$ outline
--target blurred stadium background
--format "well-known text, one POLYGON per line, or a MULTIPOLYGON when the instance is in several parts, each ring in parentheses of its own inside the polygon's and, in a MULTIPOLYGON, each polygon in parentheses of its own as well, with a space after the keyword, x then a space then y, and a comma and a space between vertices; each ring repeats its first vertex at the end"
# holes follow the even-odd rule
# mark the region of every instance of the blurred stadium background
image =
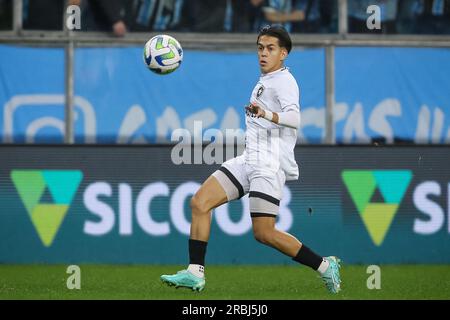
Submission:
POLYGON ((25 298, 264 299, 303 299, 330 298, 317 278, 274 250, 259 245, 253 238, 246 199, 215 209, 207 257, 210 281, 201 296, 164 287, 158 281, 159 274, 175 271, 187 262, 187 243, 190 222, 189 201, 201 183, 219 164, 174 164, 171 159, 173 131, 181 127, 191 131, 200 149, 220 145, 206 130, 245 129, 243 109, 259 76, 255 49, 256 33, 261 26, 282 21, 292 33, 294 48, 286 63, 300 85, 302 122, 295 156, 300 166, 300 180, 286 184, 277 227, 292 233, 323 255, 337 255, 343 259, 343 294, 334 298, 363 299, 450 299, 450 25, 450 0, 282 0, 85 0, 56 1, 34 0, 0 0, 0 288, 0 299, 25 298), (174 74, 159 76, 148 71, 142 61, 143 44, 160 32, 174 36, 184 48, 184 62, 174 74), (67 265, 80 265, 83 274, 80 294, 66 289, 67 265), (382 273, 380 291, 367 289, 368 265, 379 265, 382 273), (81 30, 69 30, 66 23, 69 5, 80 7, 81 30), (381 8, 381 29, 369 30, 366 24, 370 4, 381 8), (273 281, 262 285, 257 278, 270 274, 273 281), (200 131, 194 129, 195 120, 203 123, 200 131))

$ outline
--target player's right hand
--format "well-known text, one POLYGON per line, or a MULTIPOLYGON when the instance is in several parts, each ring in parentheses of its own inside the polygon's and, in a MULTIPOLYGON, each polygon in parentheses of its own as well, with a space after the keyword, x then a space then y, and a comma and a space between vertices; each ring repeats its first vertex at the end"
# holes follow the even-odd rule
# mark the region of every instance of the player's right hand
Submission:
POLYGON ((260 107, 251 103, 245 107, 246 111, 246 114, 249 116, 258 118, 263 117, 264 117, 265 113, 263 109, 260 107))

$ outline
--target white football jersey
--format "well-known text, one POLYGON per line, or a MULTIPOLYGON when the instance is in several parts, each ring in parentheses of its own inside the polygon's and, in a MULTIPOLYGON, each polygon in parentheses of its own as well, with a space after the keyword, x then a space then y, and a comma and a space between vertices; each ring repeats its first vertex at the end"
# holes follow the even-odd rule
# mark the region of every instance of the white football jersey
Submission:
MULTIPOLYGON (((281 168, 284 172, 286 176, 286 180, 294 180, 298 179, 299 173, 298 167, 294 156, 294 149, 297 139, 297 130, 276 124, 263 118, 257 118, 253 117, 247 113, 246 120, 245 149, 244 153, 245 161, 254 168, 259 170, 263 173, 274 174, 281 168)), ((299 101, 299 89, 296 80, 286 67, 281 69, 267 74, 262 74, 251 95, 250 102, 272 112, 284 112, 292 110, 300 112, 299 101)))

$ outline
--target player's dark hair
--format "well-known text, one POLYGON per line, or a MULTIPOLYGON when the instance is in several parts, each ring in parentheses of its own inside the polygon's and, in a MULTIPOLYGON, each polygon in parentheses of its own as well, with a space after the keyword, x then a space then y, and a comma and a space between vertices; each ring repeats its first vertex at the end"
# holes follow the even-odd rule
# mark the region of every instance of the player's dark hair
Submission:
POLYGON ((283 26, 279 25, 273 25, 271 26, 269 25, 264 27, 260 30, 257 40, 257 44, 258 44, 260 37, 264 35, 275 37, 278 39, 280 47, 284 47, 287 51, 289 54, 292 48, 292 42, 288 32, 286 30, 283 26))

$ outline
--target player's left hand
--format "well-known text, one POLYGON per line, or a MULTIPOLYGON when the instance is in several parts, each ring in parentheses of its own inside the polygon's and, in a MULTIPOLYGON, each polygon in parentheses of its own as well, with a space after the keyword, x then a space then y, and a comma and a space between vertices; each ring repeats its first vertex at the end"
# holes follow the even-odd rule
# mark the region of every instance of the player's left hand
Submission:
POLYGON ((253 117, 259 118, 265 116, 265 110, 260 107, 256 105, 250 104, 245 107, 247 114, 251 115, 253 117))

